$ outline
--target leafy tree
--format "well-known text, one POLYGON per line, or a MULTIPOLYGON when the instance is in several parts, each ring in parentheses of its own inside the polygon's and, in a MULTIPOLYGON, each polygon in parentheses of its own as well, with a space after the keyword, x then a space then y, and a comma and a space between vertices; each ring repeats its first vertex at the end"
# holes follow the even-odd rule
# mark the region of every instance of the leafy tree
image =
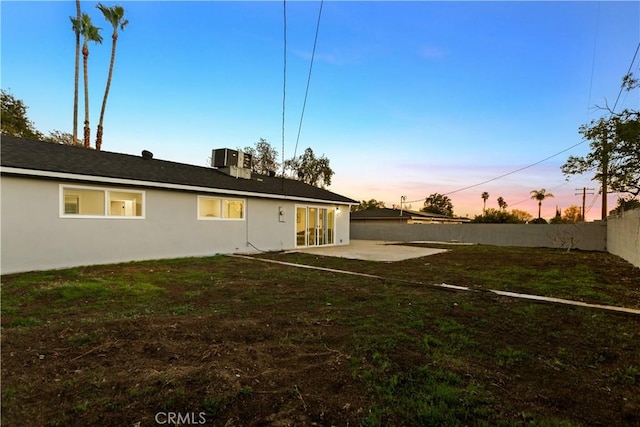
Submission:
POLYGON ((80 27, 81 33, 84 38, 83 49, 82 47, 83 59, 84 81, 85 113, 84 128, 84 147, 89 149, 90 145, 89 107, 88 76, 88 59, 89 55, 88 42, 102 43, 102 37, 100 34, 100 28, 93 25, 88 14, 83 13, 81 18, 80 27))
POLYGON ((81 24, 81 13, 80 0, 76 0, 76 18, 70 17, 72 24, 72 29, 75 34, 75 52, 74 97, 73 124, 73 132, 72 137, 74 146, 78 144, 78 120, 79 88, 79 66, 80 46, 81 24))
POLYGON ((583 221, 582 215, 580 206, 572 205, 565 209, 564 213, 562 216, 563 220, 568 223, 575 223, 583 221))
POLYGON ((503 210, 499 210, 494 208, 489 208, 481 215, 476 215, 471 222, 476 223, 523 223, 524 221, 517 215, 513 213, 509 213, 503 210))
POLYGON ((453 205, 451 200, 448 196, 437 193, 434 193, 425 199, 424 206, 421 211, 449 216, 453 216, 453 205))
POLYGON ((372 209, 383 208, 385 207, 385 203, 383 201, 379 201, 375 199, 371 199, 367 201, 363 200, 362 200, 359 205, 355 205, 350 209, 354 212, 368 210, 372 209))
POLYGON ((553 197, 555 196, 551 193, 547 193, 546 189, 542 188, 544 189, 538 190, 532 190, 530 193, 532 194, 531 199, 534 199, 538 201, 538 207, 539 205, 538 214, 538 219, 541 219, 541 207, 542 201, 546 199, 547 198, 553 197))
POLYGON ((255 147, 245 147, 243 151, 252 156, 252 171, 258 174, 267 175, 274 173, 279 169, 280 165, 277 160, 278 156, 278 152, 273 148, 267 140, 260 138, 258 142, 255 143, 255 147))
POLYGON ((26 114, 28 108, 23 101, 14 97, 11 93, 1 90, 1 116, 0 120, 1 134, 20 137, 30 139, 34 139, 63 144, 68 145, 74 145, 72 134, 56 130, 51 131, 47 137, 35 128, 34 124, 28 118, 26 114))
POLYGON ((497 200, 499 208, 504 211, 505 211, 508 205, 506 201, 502 198, 504 197, 499 197, 497 200))
POLYGON ((511 215, 515 216, 519 221, 525 223, 531 221, 534 217, 529 213, 525 211, 516 209, 512 209, 511 211, 511 215))
POLYGON ((73 135, 69 133, 56 130, 54 130, 49 133, 49 135, 43 138, 44 141, 62 144, 67 145, 74 145, 73 135))
POLYGON ((307 148, 303 154, 293 159, 285 161, 285 169, 290 171, 300 180, 308 184, 323 188, 331 184, 331 179, 335 172, 331 169, 329 159, 324 156, 316 157, 311 148, 307 148))
MULTIPOLYGON (((609 118, 603 117, 580 126, 579 131, 585 139, 590 141, 590 153, 583 157, 570 156, 561 169, 566 176, 593 172, 595 180, 601 183, 601 193, 615 192, 628 193, 636 197, 640 194, 640 112, 626 109, 619 113, 615 113, 609 109, 609 118)), ((639 89, 638 80, 631 74, 627 74, 623 79, 622 87, 628 91, 639 89)), ((603 204, 603 215, 606 211, 606 205, 603 204)))
POLYGON ((36 129, 33 123, 27 117, 27 107, 22 100, 16 98, 10 93, 1 89, 1 100, 0 134, 33 139, 43 139, 43 134, 36 129))
POLYGON ((556 206, 556 210, 555 215, 550 221, 551 224, 556 224, 565 223, 564 219, 562 217, 560 209, 556 206))
POLYGON ((484 192, 481 195, 482 200, 483 198, 483 213, 486 209, 486 203, 489 198, 489 194, 488 192, 484 192))
POLYGON ((529 223, 534 224, 548 224, 548 223, 545 219, 541 218, 536 218, 529 223))
POLYGON ((616 208, 610 211, 609 214, 620 214, 624 211, 636 209, 640 209, 640 200, 636 199, 631 196, 625 197, 619 197, 617 200, 617 204, 616 208))
POLYGON ((99 123, 97 129, 96 143, 95 147, 97 151, 101 150, 103 131, 103 122, 106 105, 111 83, 115 59, 118 36, 118 27, 122 32, 129 23, 129 21, 123 17, 125 12, 123 7, 118 5, 110 7, 106 7, 102 3, 98 3, 97 7, 102 13, 106 21, 110 23, 113 27, 111 56, 110 60, 110 64, 107 81, 100 114, 99 123))

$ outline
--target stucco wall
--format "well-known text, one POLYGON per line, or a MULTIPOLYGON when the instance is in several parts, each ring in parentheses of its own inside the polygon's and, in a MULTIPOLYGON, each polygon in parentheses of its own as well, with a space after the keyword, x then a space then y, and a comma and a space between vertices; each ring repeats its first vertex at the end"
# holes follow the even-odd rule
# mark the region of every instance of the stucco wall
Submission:
POLYGON ((629 211, 623 212, 620 217, 610 217, 607 222, 607 248, 609 252, 618 256, 628 261, 634 265, 640 268, 640 209, 637 209, 629 211))
MULTIPOLYGON (((139 260, 214 255, 218 253, 256 252, 256 247, 260 250, 280 250, 295 248, 295 205, 293 201, 245 198, 245 220, 227 220, 209 221, 197 220, 197 193, 135 188, 145 191, 145 218, 60 218, 59 182, 4 176, 2 180, 1 231, 1 259, 0 266, 2 274, 17 272, 139 260), (284 212, 283 221, 279 220, 280 206, 284 212)), ((338 217, 336 241, 348 244, 349 225, 347 216, 338 217)), ((348 212, 348 206, 340 208, 348 212)), ((109 185, 105 188, 119 188, 109 185)))
POLYGON ((399 241, 434 241, 475 243, 500 246, 551 247, 567 248, 570 244, 572 248, 602 251, 606 250, 606 224, 599 222, 594 223, 566 224, 452 224, 408 224, 351 223, 351 239, 399 241))

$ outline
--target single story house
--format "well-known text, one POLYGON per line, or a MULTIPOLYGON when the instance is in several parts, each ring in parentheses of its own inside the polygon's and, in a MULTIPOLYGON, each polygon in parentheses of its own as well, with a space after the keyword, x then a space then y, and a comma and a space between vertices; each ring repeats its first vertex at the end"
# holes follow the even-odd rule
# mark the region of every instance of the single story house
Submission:
POLYGON ((1 186, 1 253, 0 266, 2 274, 128 261, 264 251, 288 250, 303 247, 349 244, 349 207, 357 202, 347 197, 291 179, 253 174, 242 165, 219 168, 197 166, 156 159, 146 150, 139 156, 114 153, 2 135, 0 164, 1 186))
POLYGON ((470 222, 469 218, 451 217, 445 215, 418 211, 383 208, 375 208, 373 209, 368 209, 351 213, 350 219, 352 223, 383 224, 397 223, 410 224, 458 224, 470 222))

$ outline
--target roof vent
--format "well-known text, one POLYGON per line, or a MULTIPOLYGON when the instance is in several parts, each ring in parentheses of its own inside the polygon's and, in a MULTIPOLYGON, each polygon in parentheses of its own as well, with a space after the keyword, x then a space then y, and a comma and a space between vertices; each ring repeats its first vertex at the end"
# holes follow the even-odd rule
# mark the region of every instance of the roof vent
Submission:
POLYGON ((147 150, 143 150, 141 154, 144 159, 152 159, 153 157, 153 153, 147 150))

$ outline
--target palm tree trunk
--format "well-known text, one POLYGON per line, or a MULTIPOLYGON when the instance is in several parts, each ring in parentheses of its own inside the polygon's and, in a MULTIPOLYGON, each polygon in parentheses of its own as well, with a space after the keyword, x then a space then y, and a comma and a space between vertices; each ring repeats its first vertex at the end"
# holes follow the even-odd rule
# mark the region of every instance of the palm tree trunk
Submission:
POLYGON ((108 77, 107 81, 100 114, 99 123, 97 129, 96 146, 96 150, 100 151, 101 150, 103 131, 103 122, 106 105, 111 83, 112 75, 115 59, 117 40, 118 37, 116 32, 114 31, 112 38, 112 47, 108 77))
POLYGON ((84 148, 90 148, 90 138, 89 115, 89 102, 88 79, 88 60, 89 52, 88 47, 86 41, 85 42, 83 48, 84 80, 85 111, 84 130, 84 148))
MULTIPOLYGON (((76 31, 75 67, 74 86, 74 99, 73 122, 73 145, 78 145, 78 113, 79 83, 79 67, 80 45, 80 32, 76 31)), ((81 16, 80 1, 76 0, 77 19, 79 23, 81 16)))
POLYGON ((540 220, 541 216, 541 205, 542 201, 539 201, 539 215, 538 217, 540 220))

